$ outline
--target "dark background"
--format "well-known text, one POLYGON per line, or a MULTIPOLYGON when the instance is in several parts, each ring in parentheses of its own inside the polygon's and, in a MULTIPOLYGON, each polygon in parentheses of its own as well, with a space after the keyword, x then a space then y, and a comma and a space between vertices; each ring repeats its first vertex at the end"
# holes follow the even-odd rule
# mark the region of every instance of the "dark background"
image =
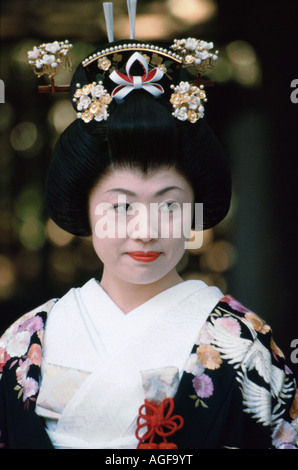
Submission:
MULTIPOLYGON (((206 118, 225 146, 231 162, 234 184, 233 207, 226 220, 207 234, 202 249, 195 253, 187 253, 179 266, 183 278, 199 278, 231 294, 262 317, 272 326, 275 340, 288 357, 290 367, 297 373, 297 355, 290 343, 298 337, 296 296, 297 234, 296 162, 297 158, 298 104, 291 101, 291 82, 298 77, 297 27, 298 7, 296 0, 273 1, 237 0, 192 0, 198 9, 206 6, 216 8, 209 18, 195 22, 172 14, 171 7, 178 2, 139 0, 136 38, 141 35, 140 40, 172 42, 177 37, 194 37, 212 41, 220 52, 219 70, 212 75, 217 85, 208 91, 206 118)), ((49 223, 43 197, 43 185, 53 146, 59 134, 74 117, 64 96, 37 95, 37 85, 43 83, 42 79, 38 81, 26 61, 27 51, 43 42, 68 39, 73 45, 74 67, 100 43, 106 42, 101 2, 93 0, 82 1, 74 0, 8 0, 1 0, 1 78, 5 84, 5 103, 0 104, 1 159, 0 164, 1 199, 0 208, 0 329, 1 333, 16 317, 52 297, 61 297, 71 286, 79 286, 93 276, 100 278, 101 266, 94 254, 90 241, 68 236, 49 223)), ((126 16, 126 2, 118 0, 115 4, 115 17, 122 19, 119 27, 128 23, 126 16)), ((115 32, 115 39, 124 38, 123 28, 115 32)), ((186 12, 190 0, 179 0, 186 12)), ((68 84, 71 76, 62 74, 61 80, 68 84)))

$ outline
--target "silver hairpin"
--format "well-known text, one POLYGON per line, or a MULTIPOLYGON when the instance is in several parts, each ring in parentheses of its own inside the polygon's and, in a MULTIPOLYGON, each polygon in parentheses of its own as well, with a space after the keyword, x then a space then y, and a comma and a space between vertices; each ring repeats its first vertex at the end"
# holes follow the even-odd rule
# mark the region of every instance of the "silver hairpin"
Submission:
POLYGON ((105 18, 107 33, 109 43, 114 41, 113 24, 113 3, 111 2, 104 2, 103 5, 105 18))
POLYGON ((135 28, 136 16, 137 4, 137 0, 127 0, 127 4, 129 17, 130 31, 130 39, 135 39, 135 28))

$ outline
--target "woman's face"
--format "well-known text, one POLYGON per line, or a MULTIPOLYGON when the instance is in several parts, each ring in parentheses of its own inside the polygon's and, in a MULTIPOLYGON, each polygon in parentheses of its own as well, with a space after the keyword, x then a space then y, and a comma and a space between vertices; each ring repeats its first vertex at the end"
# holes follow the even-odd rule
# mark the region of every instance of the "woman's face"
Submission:
POLYGON ((146 176, 142 171, 126 169, 114 170, 101 179, 90 195, 89 204, 93 246, 98 256, 104 264, 104 276, 110 275, 117 279, 135 284, 149 284, 157 281, 176 272, 175 267, 183 255, 185 248, 185 243, 189 236, 190 231, 193 200, 193 190, 185 178, 173 168, 164 168, 146 176))

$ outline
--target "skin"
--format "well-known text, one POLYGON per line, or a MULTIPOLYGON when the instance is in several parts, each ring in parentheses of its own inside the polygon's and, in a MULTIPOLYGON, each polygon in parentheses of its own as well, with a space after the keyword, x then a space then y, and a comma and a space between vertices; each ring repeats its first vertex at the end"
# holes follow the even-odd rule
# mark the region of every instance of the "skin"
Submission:
POLYGON ((163 168, 151 174, 147 175, 136 169, 133 173, 130 169, 113 170, 101 179, 92 191, 89 200, 89 213, 92 232, 92 240, 95 251, 103 264, 103 273, 100 285, 124 313, 128 313, 135 308, 159 293, 183 281, 176 270, 176 266, 184 254, 186 238, 181 230, 182 236, 178 238, 173 236, 174 225, 181 224, 181 219, 177 218, 177 204, 182 208, 184 203, 193 204, 193 190, 185 178, 173 168, 163 168), (126 236, 119 236, 117 229, 113 237, 99 238, 98 233, 99 224, 103 223, 102 216, 108 222, 112 216, 116 223, 116 227, 120 226, 126 231, 126 236), (129 252, 160 252, 158 257, 148 262, 132 258, 129 252), (160 222, 163 211, 167 212, 171 208, 168 220, 168 228, 170 236, 166 238, 161 236, 160 222), (149 209, 145 212, 132 214, 129 210, 132 206, 127 204, 142 203, 142 207, 149 209), (149 214, 150 203, 158 203, 158 219, 152 220, 149 214), (104 213, 98 214, 98 205, 105 203, 112 208, 104 213), (136 214, 139 214, 139 226, 135 224, 136 214), (118 203, 125 199, 127 205, 118 203), (142 232, 138 229, 142 226, 142 232))

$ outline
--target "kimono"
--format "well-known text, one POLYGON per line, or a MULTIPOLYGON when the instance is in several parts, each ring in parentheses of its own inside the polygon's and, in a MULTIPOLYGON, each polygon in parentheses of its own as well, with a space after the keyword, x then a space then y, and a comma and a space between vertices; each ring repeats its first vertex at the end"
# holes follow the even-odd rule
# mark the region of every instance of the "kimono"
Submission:
POLYGON ((125 315, 104 291, 94 278, 81 288, 72 289, 60 300, 54 299, 21 317, 4 334, 0 341, 0 447, 13 449, 94 448, 101 449, 205 449, 240 448, 247 449, 298 448, 298 398, 295 379, 285 362, 284 355, 273 341, 271 329, 261 318, 228 295, 224 296, 217 288, 207 286, 201 281, 187 281, 164 291, 125 315))

